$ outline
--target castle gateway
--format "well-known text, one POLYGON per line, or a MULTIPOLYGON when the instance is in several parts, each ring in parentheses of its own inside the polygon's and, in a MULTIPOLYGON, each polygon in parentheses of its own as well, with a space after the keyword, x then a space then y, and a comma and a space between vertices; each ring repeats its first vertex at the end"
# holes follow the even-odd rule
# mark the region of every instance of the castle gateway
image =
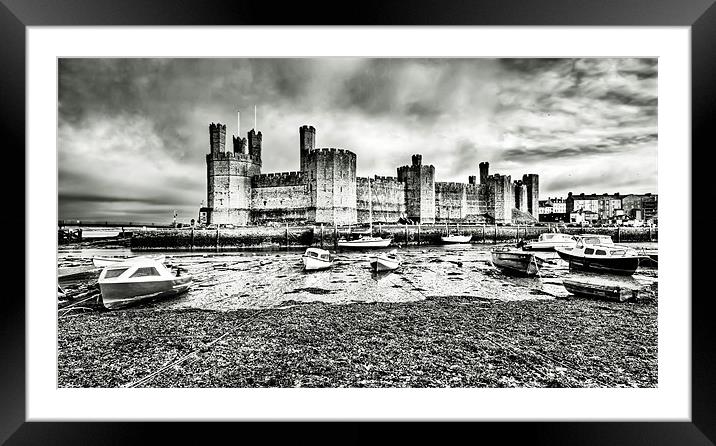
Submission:
POLYGON ((489 173, 489 162, 479 164, 479 184, 476 176, 470 176, 467 183, 435 182, 435 166, 422 164, 422 155, 414 154, 410 165, 397 167, 397 176, 356 177, 357 155, 350 150, 334 148, 316 148, 316 129, 312 126, 301 126, 299 132, 300 171, 262 174, 262 133, 251 129, 246 138, 232 137, 232 150, 226 150, 226 125, 212 123, 209 127, 210 153, 206 155, 207 171, 207 224, 244 226, 275 222, 341 224, 368 223, 371 214, 374 223, 395 223, 401 220, 425 223, 458 222, 489 223, 511 223, 515 209, 536 219, 539 196, 538 174, 528 174, 513 184, 510 176, 489 173))

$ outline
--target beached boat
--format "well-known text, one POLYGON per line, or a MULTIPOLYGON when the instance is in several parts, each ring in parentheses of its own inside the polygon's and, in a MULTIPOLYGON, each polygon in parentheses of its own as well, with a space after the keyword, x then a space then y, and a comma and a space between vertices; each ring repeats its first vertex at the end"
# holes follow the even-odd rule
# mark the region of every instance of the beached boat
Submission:
POLYGON ((321 270, 330 268, 333 264, 334 259, 331 256, 329 251, 317 248, 308 248, 305 252, 302 257, 303 264, 306 271, 310 271, 321 270))
POLYGON ((400 260, 397 254, 397 250, 393 250, 387 253, 381 253, 370 257, 370 264, 372 269, 377 272, 392 271, 397 269, 400 265, 400 260))
POLYGON ((569 263, 570 268, 623 275, 633 275, 639 265, 640 261, 644 256, 639 255, 635 250, 627 247, 617 246, 612 243, 600 244, 599 242, 604 239, 599 236, 583 236, 578 238, 577 245, 573 248, 556 248, 557 253, 561 258, 569 263), (588 243, 596 241, 598 243, 588 243))
POLYGON ((638 296, 638 290, 625 286, 605 284, 600 284, 570 279, 564 279, 563 284, 566 290, 571 293, 576 295, 597 298, 616 300, 623 302, 630 299, 636 299, 638 296))
POLYGON ((543 260, 531 253, 518 250, 511 248, 497 248, 491 251, 491 257, 493 266, 512 273, 530 276, 536 275, 543 263, 543 260))
POLYGON ((558 233, 542 233, 537 240, 524 245, 523 249, 528 250, 553 251, 558 247, 562 248, 567 247, 574 247, 577 241, 574 236, 568 234, 558 233))
POLYGON ((122 257, 101 257, 103 256, 94 257, 92 260, 95 267, 105 267, 115 265, 121 263, 129 263, 137 261, 150 260, 155 260, 161 263, 165 262, 165 255, 144 255, 142 256, 133 256, 124 258, 122 257))
POLYGON ((187 291, 190 287, 192 278, 188 275, 183 276, 175 275, 160 262, 153 259, 136 259, 130 262, 117 263, 105 268, 100 275, 98 282, 100 287, 102 302, 106 308, 118 308, 144 299, 168 297, 180 294, 187 291))

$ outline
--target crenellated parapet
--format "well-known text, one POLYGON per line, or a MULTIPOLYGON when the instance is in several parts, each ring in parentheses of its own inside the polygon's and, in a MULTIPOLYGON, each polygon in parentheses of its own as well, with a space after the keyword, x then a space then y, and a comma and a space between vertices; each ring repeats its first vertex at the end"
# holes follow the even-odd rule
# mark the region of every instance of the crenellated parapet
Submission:
POLYGON ((252 178, 252 185, 254 188, 273 187, 298 186, 304 182, 304 176, 302 172, 294 171, 290 172, 270 173, 257 175, 252 178))

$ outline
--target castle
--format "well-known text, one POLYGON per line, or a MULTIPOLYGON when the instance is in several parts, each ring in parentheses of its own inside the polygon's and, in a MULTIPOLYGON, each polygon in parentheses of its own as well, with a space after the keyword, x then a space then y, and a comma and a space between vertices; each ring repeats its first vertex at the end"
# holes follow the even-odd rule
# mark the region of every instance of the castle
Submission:
POLYGON ((251 129, 246 138, 232 137, 232 150, 226 150, 226 125, 211 123, 209 127, 210 153, 206 155, 208 204, 204 210, 207 224, 241 226, 274 222, 345 224, 368 223, 372 217, 374 223, 394 223, 400 221, 431 223, 451 222, 512 223, 514 208, 538 218, 539 179, 537 174, 524 175, 522 179, 513 183, 510 176, 489 173, 489 162, 479 163, 479 183, 476 176, 470 176, 467 183, 435 182, 435 166, 422 164, 422 155, 412 155, 411 164, 397 168, 397 176, 356 177, 357 156, 349 150, 333 148, 316 148, 316 128, 303 125, 299 130, 300 171, 262 174, 262 132, 251 129))

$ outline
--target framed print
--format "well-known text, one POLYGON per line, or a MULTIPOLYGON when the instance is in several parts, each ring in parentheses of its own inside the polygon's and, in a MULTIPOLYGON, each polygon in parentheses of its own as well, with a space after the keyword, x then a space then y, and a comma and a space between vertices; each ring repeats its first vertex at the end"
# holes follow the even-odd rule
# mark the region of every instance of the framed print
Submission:
MULTIPOLYGON (((692 193, 707 189, 691 171, 693 150, 707 136, 712 118, 716 8, 709 2, 635 2, 605 6, 590 2, 539 2, 416 4, 408 11, 394 3, 356 6, 350 16, 334 14, 328 5, 271 7, 249 2, 164 2, 80 5, 70 0, 47 4, 2 0, 2 116, 8 147, 26 147, 26 297, 7 301, 3 314, 3 370, 3 411, 0 436, 10 444, 81 441, 90 431, 96 442, 144 440, 148 431, 204 442, 207 422, 324 421, 353 439, 366 438, 370 421, 471 421, 450 429, 457 440, 476 428, 500 435, 509 421, 522 439, 540 443, 602 443, 711 444, 716 437, 710 301, 692 290, 692 265, 704 267, 691 252, 692 193)), ((422 425, 383 424, 397 434, 429 435, 422 425)), ((233 433, 234 423, 212 423, 212 433, 233 433)), ((310 425, 290 423, 293 434, 310 435, 310 425)))

